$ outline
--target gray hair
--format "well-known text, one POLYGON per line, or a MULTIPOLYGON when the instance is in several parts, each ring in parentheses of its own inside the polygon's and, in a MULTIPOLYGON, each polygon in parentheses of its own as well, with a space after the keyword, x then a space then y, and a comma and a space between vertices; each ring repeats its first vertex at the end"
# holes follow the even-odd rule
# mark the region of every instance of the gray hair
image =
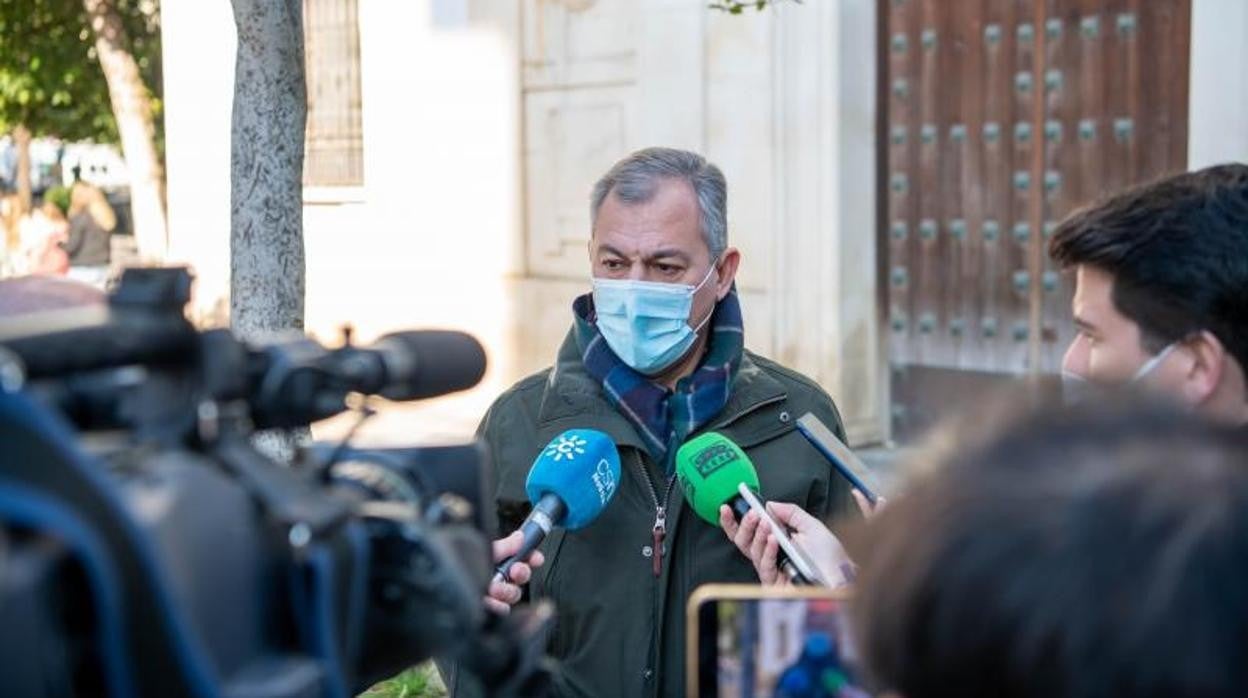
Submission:
POLYGON ((656 193, 661 182, 666 179, 679 179, 687 182, 695 193, 699 210, 701 232, 713 259, 718 258, 727 247, 726 192, 726 181, 720 169, 697 153, 670 148, 652 147, 635 152, 614 165, 594 186, 591 199, 591 221, 595 224, 601 206, 612 192, 622 203, 639 204, 649 202, 656 193))

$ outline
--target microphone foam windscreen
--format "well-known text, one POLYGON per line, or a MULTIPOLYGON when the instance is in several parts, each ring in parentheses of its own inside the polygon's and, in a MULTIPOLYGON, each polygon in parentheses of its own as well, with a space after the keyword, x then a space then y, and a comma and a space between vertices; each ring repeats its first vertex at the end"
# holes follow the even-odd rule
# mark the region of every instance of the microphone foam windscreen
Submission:
POLYGON ((604 432, 588 429, 571 429, 554 438, 536 459, 526 481, 526 494, 534 505, 547 493, 555 493, 565 504, 568 510, 564 520, 556 523, 570 530, 576 530, 589 524, 600 514, 615 494, 621 477, 620 458, 615 444, 604 432))
POLYGON ((738 496, 738 485, 743 482, 754 492, 759 492, 759 480, 754 466, 742 449, 725 436, 715 432, 707 432, 681 446, 676 455, 676 472, 689 502, 700 517, 715 526, 719 526, 719 507, 738 496))
POLYGON ((392 333, 381 338, 374 346, 386 355, 389 386, 380 394, 391 400, 414 400, 434 397, 471 388, 479 383, 485 372, 487 361, 484 347, 472 336, 463 332, 444 330, 419 330, 392 333))

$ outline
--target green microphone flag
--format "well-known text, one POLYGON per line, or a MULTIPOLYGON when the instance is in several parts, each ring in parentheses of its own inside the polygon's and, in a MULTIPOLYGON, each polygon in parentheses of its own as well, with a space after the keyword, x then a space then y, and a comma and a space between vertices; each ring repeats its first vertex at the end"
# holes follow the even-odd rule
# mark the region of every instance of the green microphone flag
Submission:
POLYGON ((686 498, 700 517, 715 526, 719 526, 719 506, 730 503, 739 495, 737 488, 741 482, 756 493, 760 492, 757 472, 748 457, 735 443, 717 432, 708 432, 683 444, 676 454, 676 473, 685 491, 686 498))

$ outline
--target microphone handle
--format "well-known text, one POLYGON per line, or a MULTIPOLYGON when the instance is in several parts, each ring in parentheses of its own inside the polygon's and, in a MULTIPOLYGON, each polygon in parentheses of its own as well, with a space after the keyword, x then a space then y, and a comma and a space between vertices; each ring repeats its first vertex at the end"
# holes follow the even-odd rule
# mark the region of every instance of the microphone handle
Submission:
POLYGON ((519 529, 522 533, 522 542, 517 552, 504 560, 496 569, 494 580, 510 582, 510 570, 517 563, 525 559, 535 550, 554 527, 560 524, 567 513, 567 506, 556 494, 548 492, 543 495, 519 529))
MULTIPOLYGON (((789 579, 790 583, 796 586, 814 586, 814 582, 803 575, 789 558, 783 549, 778 549, 776 564, 778 569, 789 579)), ((749 503, 742 497, 737 495, 728 503, 734 514, 735 519, 740 522, 746 513, 751 510, 749 503)), ((760 525, 766 525, 766 521, 760 521, 760 525)))
POLYGON ((751 509, 749 504, 741 495, 736 495, 728 503, 734 514, 735 520, 739 523, 751 509))

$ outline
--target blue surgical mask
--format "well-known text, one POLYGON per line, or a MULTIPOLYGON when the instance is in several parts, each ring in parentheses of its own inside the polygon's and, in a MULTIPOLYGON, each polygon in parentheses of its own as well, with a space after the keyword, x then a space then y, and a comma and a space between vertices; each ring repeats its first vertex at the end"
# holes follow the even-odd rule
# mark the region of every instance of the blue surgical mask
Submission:
POLYGON ((650 376, 660 373, 684 357, 695 343, 698 331, 709 321, 714 309, 694 327, 689 326, 693 297, 708 281, 716 267, 713 262, 704 279, 697 286, 655 282, 593 278, 593 295, 598 330, 614 353, 626 364, 642 374, 650 376))
MULTIPOLYGON (((1078 374, 1062 370, 1061 376, 1062 382, 1062 400, 1067 405, 1073 405, 1083 403, 1106 391, 1103 387, 1078 374)), ((1130 386, 1138 384, 1145 380, 1179 345, 1176 341, 1168 345, 1142 365, 1125 385, 1130 386)))

